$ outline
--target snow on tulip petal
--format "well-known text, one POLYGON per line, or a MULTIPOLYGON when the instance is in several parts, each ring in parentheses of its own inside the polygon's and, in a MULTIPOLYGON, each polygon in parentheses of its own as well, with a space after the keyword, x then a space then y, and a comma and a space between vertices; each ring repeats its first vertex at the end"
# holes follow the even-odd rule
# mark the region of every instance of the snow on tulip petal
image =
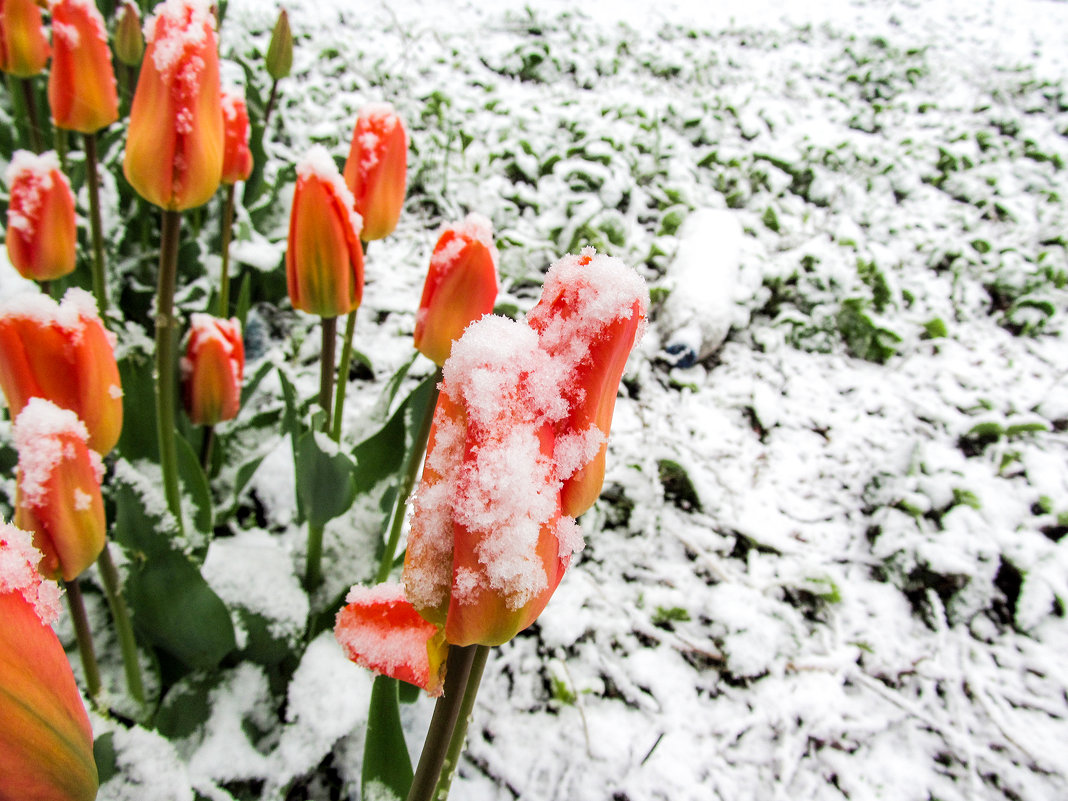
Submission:
POLYGON ((408 139, 404 124, 389 103, 379 103, 366 106, 360 112, 354 130, 349 153, 344 170, 344 179, 354 196, 356 210, 363 219, 362 240, 367 241, 382 239, 395 229, 402 209, 406 188, 408 139))
POLYGON ((234 418, 239 410, 244 368, 244 348, 239 321, 235 318, 225 320, 202 313, 194 313, 191 318, 190 333, 185 355, 180 361, 185 408, 192 422, 198 425, 211 425, 234 418))
POLYGON ((438 627, 424 620, 406 598, 402 586, 395 584, 383 584, 373 587, 354 586, 346 598, 346 605, 336 616, 335 637, 351 660, 374 671, 421 687, 432 697, 442 693, 447 647, 438 627))
POLYGON ((20 527, 34 532, 34 544, 43 554, 39 570, 45 575, 71 581, 96 560, 105 544, 106 524, 100 485, 103 475, 101 456, 87 447, 88 431, 74 413, 41 398, 31 398, 14 422, 13 433, 18 456, 15 521, 20 527))
POLYGON ((76 265, 77 234, 74 196, 66 177, 61 171, 57 155, 51 151, 38 155, 28 151, 15 151, 4 177, 10 191, 10 202, 7 213, 6 245, 11 263, 23 277, 39 281, 53 280, 71 273, 76 265))
POLYGON ((6 398, 12 418, 16 419, 30 398, 41 397, 75 413, 89 430, 89 447, 101 454, 107 454, 119 440, 123 421, 123 391, 114 352, 114 337, 103 327, 91 294, 72 287, 59 304, 44 294, 24 294, 0 304, 0 386, 6 398))
POLYGON ((35 568, 41 554, 31 545, 30 534, 6 523, 0 523, 0 778, 0 801, 90 801, 96 796, 98 782, 91 727, 64 649, 50 626, 59 614, 60 591, 56 583, 41 578, 35 568))
POLYGON ((245 100, 238 90, 224 90, 221 95, 224 120, 224 152, 221 182, 231 184, 248 179, 253 169, 253 159, 249 145, 250 135, 250 123, 245 100))

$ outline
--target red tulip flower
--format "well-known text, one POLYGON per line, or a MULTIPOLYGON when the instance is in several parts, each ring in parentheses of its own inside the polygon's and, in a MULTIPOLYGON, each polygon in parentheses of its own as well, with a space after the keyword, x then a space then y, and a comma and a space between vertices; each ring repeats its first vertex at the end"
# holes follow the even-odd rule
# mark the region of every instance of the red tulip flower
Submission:
POLYGON ((100 455, 88 447, 88 431, 74 413, 41 398, 32 398, 14 421, 13 433, 18 456, 15 521, 19 527, 34 533, 34 545, 44 554, 38 570, 47 577, 71 581, 96 560, 105 545, 106 524, 100 485, 103 475, 103 467, 100 455))
POLYGON ((213 196, 221 180, 224 140, 215 19, 207 0, 165 0, 145 25, 147 46, 131 108, 124 163, 124 174, 135 190, 148 201, 166 210, 179 211, 202 205, 213 196))
POLYGON ((39 281, 53 280, 71 273, 75 267, 77 237, 74 198, 67 178, 60 170, 59 161, 54 152, 36 155, 28 151, 16 151, 5 174, 5 180, 10 188, 10 203, 8 208, 6 242, 10 262, 23 277, 39 281))
POLYGON ((562 513, 575 518, 589 508, 599 496, 604 479, 606 446, 619 384, 631 349, 644 330, 649 296, 643 279, 617 259, 595 255, 590 247, 579 256, 566 256, 551 267, 545 279, 541 300, 527 317, 527 323, 538 333, 542 346, 569 377, 563 388, 570 412, 556 424, 557 445, 556 458, 562 486, 562 513))
POLYGON ((363 287, 363 253, 359 239, 362 219, 353 211, 353 199, 332 159, 324 148, 316 145, 297 168, 298 177, 293 199, 286 256, 287 283, 289 296, 294 308, 326 318, 350 313, 361 304, 363 287))
POLYGON ((34 0, 0 0, 0 70, 18 77, 29 77, 40 73, 47 63, 50 51, 47 35, 43 25, 40 8, 34 0))
POLYGON ((364 241, 378 240, 387 236, 395 229, 402 209, 406 187, 407 154, 408 142, 404 125, 390 104, 383 103, 370 105, 361 110, 355 126, 349 154, 344 169, 344 178, 355 199, 355 208, 364 221, 361 237, 364 241))
POLYGON ((181 361, 185 407, 192 422, 198 425, 211 425, 234 418, 239 410, 244 368, 244 350, 239 321, 235 318, 228 320, 213 317, 207 314, 197 313, 192 315, 190 333, 185 356, 181 361))
POLYGON ((406 599, 401 586, 385 584, 369 588, 355 585, 346 598, 346 605, 336 617, 335 637, 351 660, 376 672, 419 686, 432 696, 440 695, 443 687, 445 659, 448 647, 438 627, 424 620, 406 599))
POLYGON ((60 591, 54 582, 42 579, 35 568, 40 556, 31 543, 29 534, 8 524, 0 524, 0 706, 0 801, 91 801, 96 797, 98 783, 91 726, 66 655, 51 625, 58 618, 60 591))
POLYGON ((31 397, 44 398, 62 408, 72 410, 89 431, 89 447, 101 454, 107 454, 118 441, 122 428, 123 414, 121 382, 113 350, 113 339, 98 317, 93 297, 81 289, 70 289, 60 305, 43 294, 21 296, 0 305, 0 385, 7 400, 12 419, 17 418, 31 397))
POLYGON ((492 311, 497 294, 496 249, 493 244, 491 224, 485 217, 471 213, 462 222, 446 227, 433 251, 416 320, 414 342, 417 349, 440 366, 448 357, 454 341, 458 339, 469 324, 492 311))
POLYGON ((58 0, 52 4, 53 56, 48 85, 48 96, 54 122, 57 127, 87 134, 95 132, 118 119, 118 102, 115 77, 104 19, 92 0, 58 0))
POLYGON ((241 95, 231 91, 222 91, 222 104, 224 124, 224 152, 221 182, 231 184, 247 180, 253 170, 253 158, 249 147, 250 123, 245 100, 241 95))

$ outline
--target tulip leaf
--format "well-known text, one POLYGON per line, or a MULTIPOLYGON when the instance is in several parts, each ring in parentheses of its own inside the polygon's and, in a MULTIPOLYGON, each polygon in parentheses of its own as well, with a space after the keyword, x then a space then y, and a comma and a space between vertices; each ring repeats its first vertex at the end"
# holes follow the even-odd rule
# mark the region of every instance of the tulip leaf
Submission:
POLYGON ((376 432, 356 446, 353 453, 357 460, 356 480, 359 492, 365 492, 381 481, 397 474, 404 466, 404 455, 410 452, 427 413, 432 414, 430 399, 439 377, 432 375, 423 380, 403 401, 386 423, 376 432))
POLYGON ((412 783, 413 772, 400 720, 397 680, 381 675, 375 678, 371 694, 361 779, 362 783, 361 798, 383 797, 384 793, 375 784, 388 788, 390 795, 400 798, 406 798, 412 783))
POLYGON ((334 443, 325 435, 310 430, 301 436, 297 445, 296 468, 297 494, 301 500, 310 525, 320 527, 349 509, 356 497, 355 464, 347 454, 336 450, 334 443))
POLYGON ((249 400, 262 381, 274 366, 274 363, 268 359, 264 359, 259 366, 253 375, 246 380, 242 388, 240 400, 240 410, 246 409, 249 400))
POLYGON ((234 633, 228 610, 187 556, 176 548, 172 542, 175 526, 156 490, 128 464, 122 463, 113 481, 116 513, 113 537, 125 548, 129 558, 125 588, 126 599, 132 610, 135 625, 147 641, 167 652, 192 669, 211 669, 236 646, 234 633))
MULTIPOLYGON (((278 375, 283 395, 285 407, 283 418, 283 430, 290 437, 294 463, 297 464, 298 446, 300 431, 300 414, 297 402, 295 388, 283 370, 279 367, 278 375)), ((302 497, 298 491, 296 497, 297 512, 295 522, 299 526, 306 519, 302 497)))
POLYGON ((191 498, 195 508, 194 523, 196 530, 205 536, 204 545, 205 551, 213 529, 213 512, 211 492, 208 480, 199 459, 188 441, 183 436, 175 436, 179 477, 184 488, 191 498))
POLYGON ((374 417, 385 418, 404 380, 419 354, 418 350, 413 352, 409 360, 402 364, 388 382, 384 391, 372 413, 374 417))
POLYGON ((113 740, 115 732, 106 732, 94 740, 93 747, 94 761, 96 762, 99 784, 103 784, 117 773, 117 758, 113 740))
POLYGON ((152 354, 139 349, 130 349, 118 362, 123 393, 123 427, 118 446, 119 451, 127 460, 148 459, 158 462, 158 443, 156 427, 154 368, 152 354))
POLYGON ((251 273, 245 272, 242 278, 238 294, 235 315, 240 323, 242 332, 246 330, 246 325, 248 313, 251 305, 251 273))

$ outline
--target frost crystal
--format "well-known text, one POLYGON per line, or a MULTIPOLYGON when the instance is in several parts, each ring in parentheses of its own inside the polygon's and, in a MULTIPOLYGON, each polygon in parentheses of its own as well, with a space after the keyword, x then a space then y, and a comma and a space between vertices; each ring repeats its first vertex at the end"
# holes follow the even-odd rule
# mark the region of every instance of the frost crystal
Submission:
POLYGON ((0 522, 0 593, 18 592, 31 604, 44 624, 51 625, 59 617, 61 592, 57 582, 42 578, 36 569, 41 557, 40 552, 33 546, 31 534, 7 523, 0 522))

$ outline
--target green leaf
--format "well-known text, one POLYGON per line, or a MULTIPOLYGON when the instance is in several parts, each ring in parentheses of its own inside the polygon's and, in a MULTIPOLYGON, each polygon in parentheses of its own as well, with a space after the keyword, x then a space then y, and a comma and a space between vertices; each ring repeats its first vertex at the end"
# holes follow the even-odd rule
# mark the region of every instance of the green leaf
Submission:
POLYGON ((153 492, 151 486, 136 486, 137 473, 127 464, 114 478, 116 515, 113 535, 129 554, 125 592, 136 626, 146 640, 169 653, 190 668, 211 669, 235 647, 234 631, 225 605, 208 585, 192 562, 172 545, 175 528, 173 520, 165 510, 161 497, 156 499, 155 510, 147 509, 146 500, 153 492))
MULTIPOLYGON (((278 374, 282 390, 285 406, 283 418, 283 431, 289 435, 295 465, 297 462, 299 437, 301 432, 300 421, 300 413, 297 403, 295 389, 283 370, 279 367, 278 374)), ((306 518, 303 501, 301 495, 298 490, 296 497, 297 511, 295 523, 299 525, 303 523, 306 518)))
POLYGON ((210 539, 213 529, 213 507, 209 482, 198 457, 187 440, 181 436, 175 436, 179 478, 185 491, 191 498, 195 509, 194 518, 194 525, 197 531, 205 535, 210 539))
POLYGON ((251 305, 251 274, 246 271, 243 275, 238 295, 235 315, 239 321, 241 327, 241 331, 245 331, 248 312, 251 305))
POLYGON ((362 782, 361 798, 379 797, 381 793, 376 794, 372 783, 383 785, 397 798, 406 798, 412 783, 413 773, 400 721, 398 691, 398 681, 384 676, 377 676, 374 681, 371 697, 361 778, 362 782))
POLYGON ((372 414, 376 417, 385 418, 408 372, 418 356, 419 351, 413 351, 409 360, 404 363, 388 381, 385 389, 372 414))
POLYGON ((106 732, 95 739, 93 745, 94 760, 97 767, 99 784, 103 784, 117 773, 117 759, 113 740, 115 732, 106 732))
POLYGON ((260 365, 252 376, 246 380, 241 392, 240 405, 241 409, 245 408, 250 398, 265 377, 275 365, 269 359, 265 359, 260 365))
POLYGON ((118 362, 123 393, 123 427, 117 449, 127 460, 148 459, 158 462, 158 440, 156 427, 155 384, 153 379, 154 363, 151 353, 131 349, 118 362))
POLYGON ((342 452, 327 453, 322 446, 324 442, 333 445, 325 434, 320 435, 312 430, 302 435, 298 441, 296 463, 297 494, 301 499, 310 525, 320 527, 349 509, 356 497, 356 484, 354 476, 357 467, 351 458, 342 452))

